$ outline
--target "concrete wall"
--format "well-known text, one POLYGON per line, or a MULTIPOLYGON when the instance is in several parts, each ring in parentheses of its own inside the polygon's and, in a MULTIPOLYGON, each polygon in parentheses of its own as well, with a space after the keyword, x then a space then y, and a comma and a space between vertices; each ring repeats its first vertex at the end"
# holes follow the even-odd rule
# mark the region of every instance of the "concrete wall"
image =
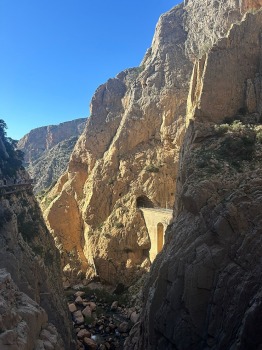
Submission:
POLYGON ((140 208, 143 214, 147 228, 150 237, 151 245, 150 253, 150 257, 151 263, 155 258, 156 256, 162 248, 162 245, 160 248, 161 242, 161 225, 157 225, 162 223, 163 227, 163 244, 164 242, 164 234, 168 224, 169 224, 172 218, 172 214, 173 212, 172 210, 164 209, 142 208, 140 208))

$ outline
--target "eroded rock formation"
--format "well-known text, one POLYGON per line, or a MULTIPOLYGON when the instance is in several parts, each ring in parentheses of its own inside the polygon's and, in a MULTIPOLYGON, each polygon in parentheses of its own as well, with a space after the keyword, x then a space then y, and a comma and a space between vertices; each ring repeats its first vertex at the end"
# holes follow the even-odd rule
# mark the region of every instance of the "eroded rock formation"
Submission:
POLYGON ((129 285, 150 265, 149 257, 150 241, 144 219, 136 204, 138 197, 145 196, 152 202, 155 207, 172 208, 175 197, 179 155, 186 124, 186 108, 192 70, 194 61, 204 53, 225 34, 232 24, 242 18, 240 1, 187 1, 186 6, 180 5, 160 17, 151 47, 147 52, 140 67, 126 70, 97 89, 91 104, 91 115, 86 129, 80 138, 72 155, 67 172, 61 178, 49 197, 52 203, 44 214, 62 255, 64 270, 70 280, 75 276, 91 276, 97 274, 104 280, 113 284, 122 283, 129 285))
POLYGON ((167 233, 167 244, 153 265, 148 282, 144 290, 144 300, 145 305, 141 322, 133 329, 131 338, 126 342, 126 349, 259 349, 262 343, 260 318, 262 289, 261 278, 261 209, 262 178, 261 159, 262 152, 261 139, 261 51, 262 11, 253 14, 247 14, 241 23, 234 25, 227 36, 219 42, 195 65, 192 77, 189 98, 188 124, 181 152, 179 177, 177 185, 175 218, 167 233), (250 95, 251 83, 256 87, 250 95))
POLYGON ((18 142, 18 148, 24 152, 24 158, 25 166, 29 174, 35 181, 34 192, 38 193, 49 188, 63 173, 66 169, 71 154, 75 144, 79 136, 83 131, 85 125, 86 119, 82 118, 71 121, 62 123, 58 125, 54 125, 37 128, 32 130, 18 142))
POLYGON ((11 275, 4 270, 0 270, 0 298, 1 308, 0 331, 0 346, 1 350, 8 350, 12 349, 27 350, 31 349, 40 350, 46 349, 63 350, 64 346, 61 337, 54 326, 48 322, 48 317, 45 311, 35 302, 25 294, 19 291, 19 290, 11 278, 11 275))
POLYGON ((0 303, 1 307, 0 324, 0 348, 4 350, 13 349, 31 350, 36 349, 71 349, 71 331, 66 302, 63 295, 60 259, 52 237, 45 226, 41 211, 33 194, 31 185, 28 176, 21 166, 21 160, 17 158, 20 153, 15 152, 9 141, 1 135, 2 140, 5 145, 9 156, 8 160, 0 154, 0 289, 0 303))
POLYGON ((91 113, 86 130, 79 139, 69 164, 68 172, 63 176, 50 196, 56 197, 46 212, 47 221, 57 240, 57 245, 61 247, 66 271, 70 272, 70 261, 73 255, 79 258, 84 273, 92 274, 98 273, 101 279, 115 284, 119 283, 130 284, 143 270, 148 268, 150 243, 144 220, 136 205, 136 199, 144 194, 158 207, 171 207, 174 201, 175 177, 177 170, 178 152, 183 124, 181 116, 185 110, 186 103, 185 92, 189 85, 184 79, 190 72, 191 62, 184 60, 184 50, 182 45, 187 35, 181 24, 184 11, 181 5, 162 17, 157 28, 153 44, 140 67, 126 70, 97 89, 91 104, 91 113), (63 224, 58 223, 63 219, 63 224))
POLYGON ((148 254, 150 243, 147 231, 138 203, 142 202, 157 207, 172 207, 175 201, 174 219, 166 234, 166 241, 163 251, 157 256, 144 289, 144 309, 126 344, 126 349, 164 349, 259 349, 262 343, 260 318, 261 310, 261 193, 262 189, 261 174, 262 137, 261 118, 261 48, 262 14, 257 10, 261 4, 257 1, 188 1, 160 17, 153 42, 140 67, 125 71, 98 88, 92 100, 91 115, 87 127, 78 142, 67 170, 50 194, 51 204, 45 214, 62 256, 65 274, 69 281, 76 277, 98 275, 106 282, 130 284, 149 266, 148 254))

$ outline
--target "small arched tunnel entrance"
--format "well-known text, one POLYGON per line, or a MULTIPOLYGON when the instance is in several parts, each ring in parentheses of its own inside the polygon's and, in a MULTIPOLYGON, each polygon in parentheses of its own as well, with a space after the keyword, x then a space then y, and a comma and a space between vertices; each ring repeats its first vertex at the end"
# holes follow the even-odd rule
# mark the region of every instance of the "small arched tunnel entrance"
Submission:
POLYGON ((143 195, 138 197, 137 196, 136 203, 137 208, 154 208, 154 204, 153 203, 147 196, 143 195))
POLYGON ((162 223, 158 223, 157 226, 157 253, 158 253, 162 250, 164 243, 164 227, 162 223))

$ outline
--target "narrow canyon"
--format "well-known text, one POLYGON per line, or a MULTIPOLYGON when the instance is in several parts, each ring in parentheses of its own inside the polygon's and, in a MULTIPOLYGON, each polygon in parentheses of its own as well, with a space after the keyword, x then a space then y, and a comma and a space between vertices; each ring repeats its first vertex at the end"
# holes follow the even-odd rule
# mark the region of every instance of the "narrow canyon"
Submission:
POLYGON ((161 16, 157 24, 151 47, 147 51, 140 65, 123 71, 97 88, 91 102, 89 117, 32 130, 17 143, 7 137, 5 120, 0 121, 0 350, 86 350, 90 349, 159 350, 262 350, 262 235, 262 0, 186 0, 161 16))

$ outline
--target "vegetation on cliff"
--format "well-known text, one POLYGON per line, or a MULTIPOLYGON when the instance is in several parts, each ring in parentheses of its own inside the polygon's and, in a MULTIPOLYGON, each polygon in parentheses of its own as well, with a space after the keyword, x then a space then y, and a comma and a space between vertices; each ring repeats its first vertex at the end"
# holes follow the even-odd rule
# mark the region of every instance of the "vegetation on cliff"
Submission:
POLYGON ((3 177, 7 177, 11 178, 15 176, 18 170, 22 167, 23 157, 23 153, 22 151, 17 149, 17 141, 14 140, 8 137, 7 138, 6 132, 7 126, 4 120, 1 119, 0 122, 0 169, 2 176, 3 177))

